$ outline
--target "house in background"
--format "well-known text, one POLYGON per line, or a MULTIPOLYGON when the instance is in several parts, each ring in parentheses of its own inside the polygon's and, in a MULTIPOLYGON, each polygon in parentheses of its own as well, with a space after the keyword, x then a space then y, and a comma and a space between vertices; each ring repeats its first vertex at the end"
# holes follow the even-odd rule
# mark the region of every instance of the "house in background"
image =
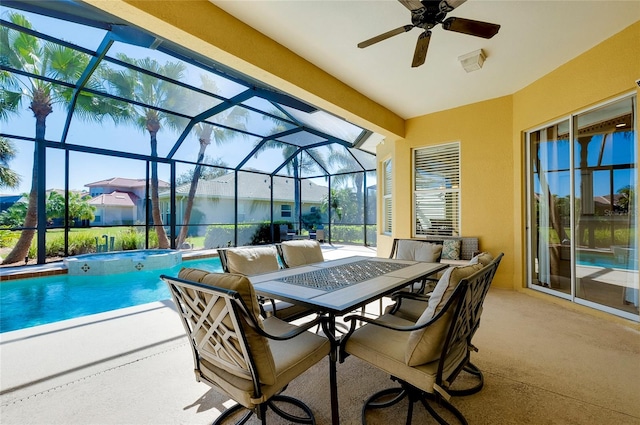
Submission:
MULTIPOLYGON (((87 184, 84 187, 88 187, 92 198, 88 203, 96 207, 95 217, 91 224, 96 226, 107 225, 132 225, 136 222, 142 222, 146 221, 144 203, 147 183, 145 179, 134 179, 116 177, 87 184)), ((170 187, 169 183, 159 180, 159 189, 162 190, 170 187)))
MULTIPOLYGON (((234 203, 236 186, 234 173, 229 173, 210 180, 201 180, 198 185, 190 221, 190 225, 217 224, 230 224, 235 222, 235 210, 234 203)), ((241 173, 238 185, 238 223, 254 223, 271 220, 271 179, 263 174, 253 173, 241 173)), ((294 179, 278 177, 274 179, 273 202, 273 221, 295 221, 294 194, 294 179)), ((301 213, 305 214, 319 210, 323 202, 328 196, 328 188, 306 180, 302 182, 301 197, 301 213)), ((176 218, 178 226, 183 223, 185 209, 187 204, 190 182, 176 187, 176 218)), ((170 190, 160 192, 161 211, 169 211, 170 190)))

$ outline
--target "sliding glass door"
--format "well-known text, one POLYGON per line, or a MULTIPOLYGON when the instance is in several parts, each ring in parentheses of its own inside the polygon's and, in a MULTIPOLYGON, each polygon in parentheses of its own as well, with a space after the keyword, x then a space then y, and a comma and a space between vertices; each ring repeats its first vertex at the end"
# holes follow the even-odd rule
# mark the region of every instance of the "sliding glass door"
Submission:
POLYGON ((635 122, 636 96, 630 96, 569 117, 527 133, 528 161, 528 253, 528 285, 533 288, 638 321, 638 292, 637 161, 638 155, 635 122))

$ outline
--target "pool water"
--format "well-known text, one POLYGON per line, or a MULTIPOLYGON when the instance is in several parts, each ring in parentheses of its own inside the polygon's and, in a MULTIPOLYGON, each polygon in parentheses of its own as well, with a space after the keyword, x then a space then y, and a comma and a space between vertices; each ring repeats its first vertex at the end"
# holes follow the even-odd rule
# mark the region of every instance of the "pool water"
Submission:
POLYGON ((117 309, 168 299, 170 295, 167 284, 158 277, 162 274, 176 276, 182 267, 192 267, 215 272, 223 272, 218 257, 212 257, 207 259, 189 260, 167 269, 132 272, 108 276, 81 276, 59 275, 44 277, 3 281, 0 285, 0 332, 6 332, 117 309))
POLYGON ((596 252, 577 252, 577 265, 592 266, 613 269, 638 270, 637 260, 632 257, 625 261, 619 261, 612 253, 596 252))

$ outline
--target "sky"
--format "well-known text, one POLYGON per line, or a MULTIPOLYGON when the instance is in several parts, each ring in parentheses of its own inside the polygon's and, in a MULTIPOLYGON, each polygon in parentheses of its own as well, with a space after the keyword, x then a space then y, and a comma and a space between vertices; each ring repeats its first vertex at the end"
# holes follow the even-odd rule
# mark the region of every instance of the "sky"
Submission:
MULTIPOLYGON (((66 140, 67 143, 146 155, 150 154, 149 132, 128 125, 114 125, 108 118, 101 123, 82 121, 74 114, 66 140)), ((145 178, 144 162, 125 159, 97 157, 92 155, 72 152, 70 156, 70 189, 83 190, 85 184, 114 177, 145 178)), ((46 33, 92 50, 96 49, 105 35, 105 31, 24 12, 19 12, 25 14, 35 30, 46 29, 46 33)), ((222 145, 211 144, 206 151, 207 156, 222 161, 226 166, 235 167, 251 152, 261 137, 246 136, 235 138, 222 145)), ((246 90, 244 86, 206 71, 186 62, 181 62, 186 68, 182 82, 200 86, 202 73, 215 83, 217 94, 230 98, 246 90)), ((22 184, 16 189, 2 189, 2 193, 24 193, 29 191, 33 157, 33 143, 20 140, 13 140, 19 155, 9 164, 22 178, 22 184)), ((12 116, 8 122, 0 122, 1 132, 32 138, 35 133, 35 121, 26 98, 18 116, 12 116)), ((178 60, 159 51, 139 47, 116 41, 109 50, 108 56, 113 57, 120 53, 139 59, 150 57, 163 64, 169 61, 178 62, 178 60)), ((54 149, 48 149, 46 188, 64 188, 64 154, 54 149)), ((244 168, 251 168, 270 173, 282 164, 284 151, 280 147, 261 151, 259 158, 251 157, 244 168)), ((53 104, 53 111, 46 119, 46 139, 53 141, 61 140, 67 113, 62 104, 53 104)), ((255 133, 265 136, 272 134, 276 123, 260 114, 250 111, 246 127, 255 133)), ((158 153, 162 158, 169 153, 183 128, 172 130, 165 124, 158 134, 158 153)), ((200 144, 194 134, 187 137, 173 158, 188 161, 196 161, 200 144)), ((221 102, 209 96, 200 95, 206 102, 184 111, 187 115, 194 115, 221 102)), ((160 165, 159 179, 170 181, 170 166, 160 165)), ((255 107, 274 107, 260 98, 253 98, 246 102, 255 107)), ((177 176, 191 169, 193 165, 177 164, 177 176)), ((338 131, 353 131, 346 122, 338 131)), ((2 17, 8 20, 7 9, 3 8, 2 17)), ((322 112, 313 119, 328 118, 322 112)), ((185 108, 191 107, 193 103, 186 103, 185 108)), ((111 67, 119 67, 111 63, 111 67)))

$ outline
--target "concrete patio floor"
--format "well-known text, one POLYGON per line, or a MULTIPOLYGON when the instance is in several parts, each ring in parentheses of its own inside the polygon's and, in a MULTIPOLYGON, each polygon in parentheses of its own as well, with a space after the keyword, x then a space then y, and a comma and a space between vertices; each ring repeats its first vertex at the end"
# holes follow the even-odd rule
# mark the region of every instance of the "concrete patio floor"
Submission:
MULTIPOLYGON (((0 424, 209 424, 230 403, 205 384, 197 383, 192 372, 192 360, 188 343, 171 301, 163 301, 6 333, 0 334, 0 424)), ((640 424, 640 333, 637 324, 620 320, 611 320, 575 311, 563 305, 518 292, 492 289, 486 300, 482 323, 474 341, 481 351, 473 355, 474 361, 485 373, 486 386, 478 395, 453 399, 471 424, 640 424)), ((359 410, 365 397, 390 385, 388 378, 366 365, 349 360, 338 366, 342 424, 359 424, 359 410)), ((325 361, 320 363, 307 376, 311 384, 303 376, 286 391, 300 397, 312 407, 319 425, 330 423, 325 361)), ((362 247, 324 246, 325 259, 356 255, 375 255, 375 250, 362 247)))

